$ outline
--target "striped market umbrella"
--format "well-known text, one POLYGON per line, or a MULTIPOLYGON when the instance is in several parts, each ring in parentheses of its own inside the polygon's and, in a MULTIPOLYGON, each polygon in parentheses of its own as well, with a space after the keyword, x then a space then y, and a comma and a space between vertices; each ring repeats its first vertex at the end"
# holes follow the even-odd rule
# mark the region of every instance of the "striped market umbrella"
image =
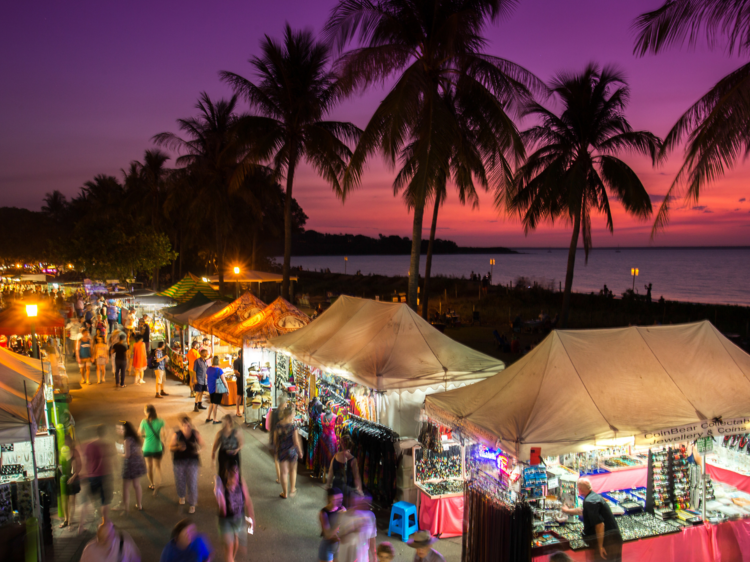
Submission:
POLYGON ((169 297, 181 303, 186 303, 196 296, 199 292, 211 300, 219 300, 222 296, 206 282, 192 274, 188 273, 183 279, 171 287, 158 294, 169 297))

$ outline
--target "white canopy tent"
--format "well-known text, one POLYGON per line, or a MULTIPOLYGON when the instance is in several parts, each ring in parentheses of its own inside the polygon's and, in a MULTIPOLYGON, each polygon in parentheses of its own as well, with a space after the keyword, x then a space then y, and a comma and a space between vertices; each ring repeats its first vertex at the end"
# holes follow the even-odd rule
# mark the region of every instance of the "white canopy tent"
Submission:
POLYGON ((498 445, 523 460, 528 460, 530 447, 541 447, 544 457, 585 450, 613 439, 693 435, 717 425, 715 419, 731 420, 750 415, 750 356, 733 344, 708 321, 683 325, 576 331, 554 331, 530 353, 501 373, 469 387, 427 397, 426 410, 431 417, 456 426, 492 445, 498 445))
POLYGON ((402 435, 414 435, 416 428, 415 419, 427 394, 456 387, 479 380, 504 369, 504 363, 461 344, 438 331, 405 304, 382 302, 346 296, 341 296, 318 318, 303 328, 271 340, 270 345, 275 351, 287 353, 307 364, 333 373, 383 393, 385 398, 382 402, 381 421, 402 435))
POLYGON ((38 426, 45 427, 45 417, 44 410, 46 403, 42 384, 42 373, 39 361, 16 354, 4 348, 0 348, 0 443, 12 443, 22 441, 29 441, 29 415, 24 394, 24 380, 26 384, 26 389, 32 417, 32 426, 35 431, 38 426))

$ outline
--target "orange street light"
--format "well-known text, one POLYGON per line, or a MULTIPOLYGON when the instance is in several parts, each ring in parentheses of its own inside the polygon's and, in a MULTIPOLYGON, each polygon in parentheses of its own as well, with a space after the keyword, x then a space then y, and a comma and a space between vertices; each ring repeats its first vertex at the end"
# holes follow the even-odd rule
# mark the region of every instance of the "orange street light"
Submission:
POLYGON ((235 275, 239 275, 240 271, 240 268, 238 267, 234 267, 234 273, 235 275))
POLYGON ((26 310, 27 316, 32 319, 31 327, 32 343, 32 355, 36 358, 40 358, 38 345, 37 338, 35 332, 35 324, 33 319, 38 316, 38 304, 26 304, 26 310))
POLYGON ((345 265, 345 275, 347 271, 347 267, 348 257, 344 257, 345 265))
POLYGON ((26 307, 26 312, 28 317, 37 317, 38 313, 38 305, 36 304, 27 304, 26 307))

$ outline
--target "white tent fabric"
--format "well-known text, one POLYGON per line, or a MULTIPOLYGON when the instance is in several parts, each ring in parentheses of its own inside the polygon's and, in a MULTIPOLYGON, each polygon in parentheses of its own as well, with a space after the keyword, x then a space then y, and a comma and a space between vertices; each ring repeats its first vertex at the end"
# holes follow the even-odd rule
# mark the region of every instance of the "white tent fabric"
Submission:
POLYGON ((544 457, 587 449, 598 441, 627 437, 721 417, 726 420, 750 415, 750 356, 733 344, 708 321, 684 325, 577 331, 554 331, 530 353, 501 373, 468 387, 426 397, 427 413, 438 420, 455 425, 491 444, 498 444, 521 459, 529 459, 529 447, 541 447, 544 457))
POLYGON ((398 303, 388 303, 346 296, 341 296, 318 318, 303 328, 271 340, 270 345, 274 350, 288 353, 308 364, 334 373, 376 390, 383 391, 423 388, 480 379, 504 369, 503 362, 462 345, 437 330, 406 305, 398 303))
POLYGON ((184 326, 188 325, 193 321, 210 316, 228 306, 228 303, 221 301, 215 301, 191 309, 185 312, 179 314, 171 315, 163 314, 166 317, 174 323, 184 326))
POLYGON ((24 380, 26 384, 26 389, 32 412, 32 425, 44 426, 44 415, 45 399, 42 384, 42 372, 38 361, 20 355, 0 347, 0 443, 9 443, 29 440, 29 434, 28 425, 29 417, 24 394, 24 380))

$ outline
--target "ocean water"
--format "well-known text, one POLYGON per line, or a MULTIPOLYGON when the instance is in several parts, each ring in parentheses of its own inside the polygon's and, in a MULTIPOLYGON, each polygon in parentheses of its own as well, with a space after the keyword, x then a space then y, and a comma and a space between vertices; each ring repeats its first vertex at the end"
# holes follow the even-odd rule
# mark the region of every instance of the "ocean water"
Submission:
MULTIPOLYGON (((640 269, 634 285, 638 293, 645 294, 644 284, 653 283, 652 296, 655 301, 661 296, 669 300, 709 303, 750 305, 750 248, 738 248, 612 248, 594 249, 590 252, 588 264, 584 263, 583 249, 577 252, 573 290, 579 292, 599 291, 605 285, 618 296, 632 286, 631 267, 640 269)), ((433 257, 432 275, 468 277, 472 271, 487 274, 490 270, 490 259, 495 259, 493 270, 493 284, 514 282, 521 276, 557 289, 564 282, 567 263, 567 249, 522 248, 517 250, 519 254, 437 255, 433 257)), ((349 256, 346 266, 346 273, 380 274, 391 276, 408 275, 409 255, 401 256, 349 256)), ((344 256, 292 257, 292 265, 311 270, 329 269, 333 272, 345 272, 344 256)), ((424 272, 424 255, 421 261, 421 271, 424 272)))

